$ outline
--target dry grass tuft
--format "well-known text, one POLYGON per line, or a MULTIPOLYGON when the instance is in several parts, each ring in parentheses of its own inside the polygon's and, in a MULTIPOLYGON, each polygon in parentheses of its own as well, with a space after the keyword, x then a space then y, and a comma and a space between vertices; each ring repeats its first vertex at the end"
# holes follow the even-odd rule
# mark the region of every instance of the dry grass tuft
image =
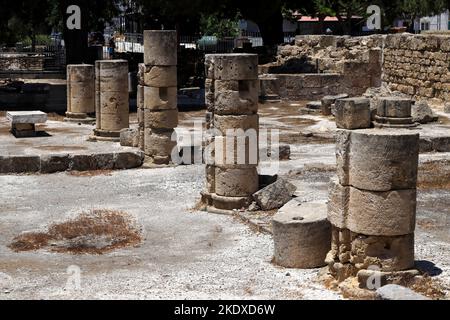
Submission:
POLYGON ((51 252, 78 254, 103 254, 116 249, 138 245, 142 240, 140 232, 135 226, 130 217, 125 213, 120 211, 104 210, 94 210, 88 213, 83 213, 75 219, 63 223, 51 225, 46 233, 27 233, 14 238, 12 243, 8 247, 16 252, 33 251, 49 247, 51 252))

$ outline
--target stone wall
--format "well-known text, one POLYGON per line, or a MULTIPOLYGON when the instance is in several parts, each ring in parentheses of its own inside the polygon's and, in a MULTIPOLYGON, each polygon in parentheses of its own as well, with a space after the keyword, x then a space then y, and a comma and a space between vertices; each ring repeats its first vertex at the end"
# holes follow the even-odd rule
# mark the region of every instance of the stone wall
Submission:
POLYGON ((33 55, 13 53, 0 53, 0 71, 44 71, 44 55, 33 55))
POLYGON ((450 101, 450 36, 438 35, 419 35, 404 34, 400 35, 391 35, 387 36, 385 41, 383 71, 383 75, 382 80, 388 85, 391 90, 395 90, 412 96, 416 98, 434 99, 438 101, 450 101))
MULTIPOLYGON (((378 87, 384 82, 392 91, 400 91, 418 100, 423 99, 433 99, 438 103, 450 100, 450 35, 429 34, 421 35, 414 35, 405 33, 392 35, 376 35, 361 37, 315 35, 307 36, 297 36, 294 44, 279 46, 277 61, 260 67, 260 73, 282 79, 280 85, 280 97, 286 99, 296 99, 301 96, 310 99, 316 99, 327 95, 339 93, 346 93, 350 95, 361 95, 370 87, 378 87), (335 74, 336 82, 331 86, 325 86, 320 90, 312 89, 309 95, 295 93, 300 88, 308 89, 315 86, 305 85, 305 74, 335 74), (291 75, 286 82, 286 74, 301 74, 296 78, 291 75), (287 87, 282 88, 285 82, 287 87), (291 91, 289 87, 296 89, 291 91)), ((315 76, 307 76, 306 79, 313 78, 315 76)))
POLYGON ((285 99, 319 99, 326 95, 333 95, 343 93, 347 93, 351 95, 361 95, 370 87, 381 85, 381 73, 383 36, 358 37, 338 36, 296 36, 295 44, 279 46, 277 62, 260 67, 260 73, 274 76, 280 79, 280 98, 285 99))

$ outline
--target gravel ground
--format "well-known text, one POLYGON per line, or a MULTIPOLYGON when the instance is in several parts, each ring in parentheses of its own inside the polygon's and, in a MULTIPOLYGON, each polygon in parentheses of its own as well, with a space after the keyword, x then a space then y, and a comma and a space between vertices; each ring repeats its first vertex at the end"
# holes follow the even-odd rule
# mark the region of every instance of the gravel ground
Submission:
POLYGON ((0 226, 0 299, 274 299, 339 299, 340 295, 326 289, 316 281, 318 270, 307 271, 282 269, 271 264, 273 246, 271 236, 256 233, 232 217, 192 211, 202 187, 203 176, 201 167, 191 166, 166 169, 119 171, 104 176, 78 177, 64 173, 50 175, 28 176, 0 176, 0 184, 4 187, 0 197, 2 222, 0 226), (139 247, 123 249, 102 256, 58 254, 43 250, 29 253, 14 253, 6 247, 14 237, 26 231, 44 230, 51 223, 65 221, 89 209, 107 209, 122 210, 132 215, 141 227, 145 239, 139 247), (72 290, 68 283, 67 267, 77 265, 81 270, 81 290, 72 290))

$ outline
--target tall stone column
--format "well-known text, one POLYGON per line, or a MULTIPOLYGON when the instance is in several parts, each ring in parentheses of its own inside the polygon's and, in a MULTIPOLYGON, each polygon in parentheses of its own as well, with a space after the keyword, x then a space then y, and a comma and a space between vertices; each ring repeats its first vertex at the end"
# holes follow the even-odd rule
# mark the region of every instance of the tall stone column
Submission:
POLYGON ((154 164, 161 165, 166 165, 171 163, 172 159, 172 153, 176 145, 176 140, 175 129, 178 125, 177 92, 177 31, 147 30, 144 33, 144 64, 140 65, 140 73, 143 78, 142 82, 143 86, 144 106, 143 112, 144 136, 143 140, 145 154, 154 164))
POLYGON ((337 177, 331 181, 329 198, 328 217, 333 227, 332 236, 332 248, 327 258, 330 272, 339 282, 357 276, 363 289, 366 285, 367 276, 375 272, 386 281, 391 276, 401 276, 414 268, 414 237, 416 217, 416 191, 419 153, 419 134, 406 130, 370 129, 337 131, 337 177))
POLYGON ((122 129, 129 128, 129 103, 128 80, 128 62, 125 60, 104 60, 97 61, 95 66, 96 70, 95 84, 96 90, 96 129, 94 129, 94 134, 91 138, 95 140, 120 141, 120 133, 122 129))
POLYGON ((207 76, 206 87, 207 91, 206 96, 208 108, 207 119, 207 126, 212 127, 213 131, 208 143, 214 145, 210 153, 215 161, 207 164, 207 189, 203 196, 205 202, 217 209, 226 210, 240 209, 249 205, 253 194, 258 190, 259 185, 257 168, 259 160, 259 150, 258 143, 259 127, 258 104, 259 87, 258 72, 258 56, 251 54, 218 54, 206 56, 207 76))
POLYGON ((67 109, 65 121, 83 123, 91 123, 95 121, 90 115, 95 113, 95 69, 93 65, 83 64, 77 65, 67 65, 67 109))

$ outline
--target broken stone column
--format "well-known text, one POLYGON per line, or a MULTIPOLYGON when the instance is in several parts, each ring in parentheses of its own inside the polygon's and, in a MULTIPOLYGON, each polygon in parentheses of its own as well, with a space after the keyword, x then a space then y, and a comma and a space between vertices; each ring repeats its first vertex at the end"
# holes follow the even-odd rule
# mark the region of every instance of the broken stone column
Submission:
MULTIPOLYGON (((340 282, 358 275, 360 271, 368 272, 374 270, 378 272, 406 272, 414 267, 414 237, 416 218, 416 193, 419 150, 419 135, 406 130, 366 129, 353 131, 347 130, 337 130, 337 177, 331 181, 329 197, 328 218, 332 225, 332 248, 327 257, 330 273, 340 282)), ((360 283, 360 287, 365 287, 366 283, 360 283)))
POLYGON ((77 65, 67 65, 67 109, 65 121, 83 123, 92 123, 96 120, 89 115, 95 114, 95 69, 93 65, 83 64, 77 65))
POLYGON ((120 141, 120 133, 122 129, 129 128, 129 103, 128 80, 128 62, 125 60, 102 60, 96 62, 96 76, 95 80, 96 92, 96 129, 94 129, 94 136, 90 138, 95 140, 120 141))
POLYGON ((177 35, 176 31, 146 30, 144 33, 144 64, 140 65, 140 73, 143 78, 143 85, 144 107, 143 111, 144 135, 143 141, 145 153, 152 163, 159 165, 166 165, 171 163, 172 159, 172 153, 175 149, 177 144, 175 130, 178 125, 177 92, 177 35))
POLYGON ((377 111, 374 124, 376 128, 406 128, 415 127, 419 124, 414 123, 412 115, 412 105, 413 101, 407 98, 395 97, 381 97, 378 102, 377 111))
POLYGON ((331 226, 327 218, 327 208, 326 204, 316 203, 301 203, 296 200, 292 200, 278 211, 272 220, 274 244, 274 262, 279 265, 288 268, 293 268, 308 269, 322 267, 326 265, 325 258, 330 249, 331 241, 331 226))
POLYGON ((257 168, 259 159, 258 136, 259 130, 258 103, 259 88, 258 71, 258 56, 251 54, 218 54, 206 56, 206 102, 208 107, 207 118, 207 126, 212 128, 212 135, 208 137, 206 143, 213 161, 207 163, 207 190, 203 195, 204 201, 217 209, 228 210, 238 209, 249 206, 252 196, 258 189, 259 183, 257 168))

